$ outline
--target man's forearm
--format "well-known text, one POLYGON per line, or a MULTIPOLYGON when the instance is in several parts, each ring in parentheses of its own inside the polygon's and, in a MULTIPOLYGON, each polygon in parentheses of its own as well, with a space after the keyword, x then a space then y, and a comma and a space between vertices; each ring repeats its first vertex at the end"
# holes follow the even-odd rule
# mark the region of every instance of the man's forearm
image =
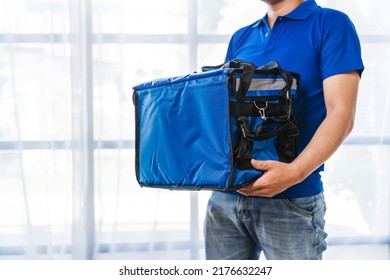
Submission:
POLYGON ((302 181, 315 170, 333 155, 351 131, 353 127, 353 116, 349 116, 346 112, 333 112, 328 115, 320 126, 310 142, 302 152, 291 164, 296 166, 294 169, 298 171, 298 181, 302 181))
POLYGON ((296 170, 300 170, 299 174, 301 181, 309 175, 328 159, 339 147, 351 131, 354 125, 355 112, 359 80, 360 78, 356 71, 332 77, 324 82, 325 99, 327 110, 327 116, 317 130, 312 139, 299 156, 291 163, 296 166, 296 170))

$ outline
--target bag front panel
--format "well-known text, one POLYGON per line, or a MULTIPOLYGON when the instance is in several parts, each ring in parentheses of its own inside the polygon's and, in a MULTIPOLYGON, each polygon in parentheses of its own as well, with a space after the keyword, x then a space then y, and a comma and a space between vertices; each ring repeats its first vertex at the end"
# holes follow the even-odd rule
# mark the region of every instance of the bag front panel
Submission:
MULTIPOLYGON (((245 103, 247 109, 252 107, 252 110, 242 110, 235 112, 235 116, 230 116, 232 140, 232 145, 235 150, 242 148, 243 145, 242 140, 243 135, 240 123, 236 121, 241 116, 245 116, 249 130, 252 135, 251 139, 245 141, 250 145, 250 158, 261 160, 277 160, 275 161, 285 160, 280 158, 280 151, 278 151, 278 140, 277 136, 273 136, 266 139, 257 140, 253 138, 257 131, 261 131, 262 134, 271 133, 279 128, 278 124, 269 119, 279 119, 284 117, 287 119, 291 117, 284 108, 280 106, 280 95, 282 91, 287 85, 283 77, 277 74, 260 74, 255 72, 248 90, 246 93, 244 100, 238 101, 238 93, 241 76, 241 72, 235 72, 236 79, 235 90, 230 97, 230 101, 237 109, 245 103), (277 111, 273 108, 279 108, 277 111)), ((234 175, 234 186, 240 186, 256 179, 261 176, 263 172, 247 166, 243 168, 237 165, 237 157, 236 160, 234 175)), ((291 88, 289 90, 290 98, 297 98, 297 93, 298 81, 297 77, 293 77, 291 88)))

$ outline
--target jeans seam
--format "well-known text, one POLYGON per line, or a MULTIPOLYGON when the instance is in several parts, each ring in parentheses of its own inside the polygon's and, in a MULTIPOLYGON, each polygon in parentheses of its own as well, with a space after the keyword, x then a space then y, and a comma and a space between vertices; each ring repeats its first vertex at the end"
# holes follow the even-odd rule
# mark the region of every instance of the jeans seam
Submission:
MULTIPOLYGON (((283 203, 290 209, 294 211, 294 212, 299 214, 303 216, 313 218, 314 216, 314 211, 308 211, 300 208, 296 206, 288 199, 282 199, 283 203)), ((317 200, 315 200, 316 204, 315 203, 315 208, 317 205, 317 200)))

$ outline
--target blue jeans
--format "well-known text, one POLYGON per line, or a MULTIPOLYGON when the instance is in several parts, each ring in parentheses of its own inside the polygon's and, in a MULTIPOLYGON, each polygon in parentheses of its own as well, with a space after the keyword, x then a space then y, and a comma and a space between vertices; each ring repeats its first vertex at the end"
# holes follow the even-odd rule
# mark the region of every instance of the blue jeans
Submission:
POLYGON ((324 230, 325 221, 324 216, 326 209, 323 193, 310 197, 286 199, 273 199, 257 197, 250 197, 220 192, 213 192, 208 204, 206 215, 204 232, 205 236, 206 259, 231 260, 251 260, 258 259, 262 251, 266 259, 293 259, 297 260, 322 259, 322 252, 327 249, 325 239, 327 234, 324 230))

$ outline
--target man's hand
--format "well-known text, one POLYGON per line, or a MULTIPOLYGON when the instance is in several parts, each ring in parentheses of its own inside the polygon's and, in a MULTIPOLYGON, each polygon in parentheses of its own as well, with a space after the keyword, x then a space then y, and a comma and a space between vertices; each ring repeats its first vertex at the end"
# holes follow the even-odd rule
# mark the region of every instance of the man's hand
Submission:
POLYGON ((291 186, 301 181, 300 176, 300 172, 295 168, 294 164, 290 163, 283 163, 283 162, 268 160, 270 161, 260 161, 252 159, 251 163, 254 168, 260 170, 264 171, 263 175, 254 182, 247 186, 238 190, 238 192, 244 195, 249 196, 255 196, 272 197, 282 192, 291 186))

